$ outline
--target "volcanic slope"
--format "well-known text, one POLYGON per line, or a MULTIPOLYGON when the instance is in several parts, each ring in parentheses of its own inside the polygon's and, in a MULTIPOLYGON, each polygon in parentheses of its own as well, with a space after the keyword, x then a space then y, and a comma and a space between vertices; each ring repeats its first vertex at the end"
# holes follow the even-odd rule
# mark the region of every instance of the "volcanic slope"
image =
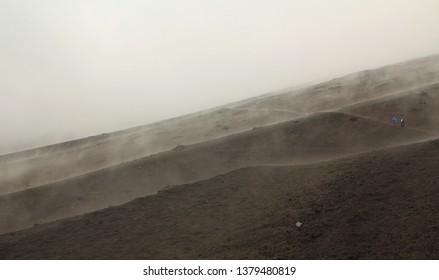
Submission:
POLYGON ((302 115, 323 111, 333 110, 373 99, 390 95, 404 91, 412 90, 439 82, 439 55, 436 55, 404 62, 371 70, 363 71, 300 89, 270 96, 237 104, 235 108, 259 109, 276 108, 279 110, 291 111, 296 113, 302 115))
POLYGON ((258 126, 267 125, 296 118, 297 114, 290 112, 271 110, 234 110, 227 108, 222 108, 212 112, 200 113, 173 119, 154 124, 67 142, 12 154, 0 156, 0 194, 18 191, 77 176, 104 168, 172 149, 180 145, 187 145, 238 133, 258 126))
POLYGON ((406 124, 410 127, 415 127, 418 129, 428 131, 435 133, 439 133, 439 83, 428 85, 413 90, 405 91, 383 97, 370 100, 342 108, 341 112, 358 115, 367 118, 379 121, 389 122, 392 117, 404 118, 406 124))
MULTIPOLYGON (((232 108, 226 107, 203 114, 196 114, 143 127, 115 133, 110 136, 99 136, 20 153, 36 160, 19 160, 13 155, 3 157, 4 165, 17 164, 17 170, 11 167, 0 169, 4 173, 15 172, 20 175, 20 165, 32 164, 33 172, 44 169, 38 176, 44 177, 47 173, 59 177, 58 170, 83 169, 91 172, 72 177, 67 174, 56 182, 24 190, 11 183, 3 187, 10 193, 0 196, 0 232, 9 232, 107 207, 124 203, 141 196, 152 194, 165 187, 195 182, 247 166, 312 163, 377 149, 422 141, 436 137, 439 131, 438 121, 439 97, 438 84, 414 85, 435 80, 436 75, 430 72, 439 61, 438 56, 381 68, 376 70, 379 75, 371 70, 326 82, 326 93, 322 89, 324 84, 297 90, 304 92, 286 93, 252 99, 234 104, 232 108), (214 139, 191 145, 178 145, 173 150, 133 160, 120 164, 120 154, 136 152, 136 145, 119 140, 128 135, 135 137, 141 144, 145 139, 138 134, 143 128, 154 129, 161 127, 163 135, 172 136, 183 128, 163 130, 164 124, 192 120, 195 128, 195 135, 207 131, 202 129, 212 118, 218 123, 237 123, 232 131, 245 129, 233 135, 220 137, 218 131, 229 131, 220 125, 214 127, 214 139), (399 73, 408 80, 407 70, 417 73, 430 73, 414 80, 409 90, 392 92, 389 86, 379 86, 379 93, 374 93, 377 83, 399 73), (311 97, 306 104, 317 104, 315 98, 322 103, 313 110, 325 108, 333 111, 307 114, 301 117, 299 113, 288 113, 292 109, 300 112, 299 108, 274 109, 281 105, 296 106, 295 99, 302 100, 308 93, 311 97), (390 117, 404 112, 408 126, 403 129, 389 124, 390 117), (245 130, 250 125, 265 124, 279 118, 273 111, 293 120, 245 130), (337 91, 328 85, 340 84, 350 80, 352 91, 337 91), (61 158, 75 153, 80 162, 74 160, 57 162, 53 159, 56 154, 61 158), (112 162, 113 166, 95 170, 104 153, 105 158, 103 166, 112 162), (115 150, 106 155, 110 146, 108 139, 113 139, 115 150), (81 157, 77 147, 85 144, 83 152, 86 156, 81 157), (341 100, 339 104, 328 102, 328 98, 341 100), (365 102, 360 96, 366 92, 369 99, 365 102), (272 109, 259 108, 262 102, 272 109), (251 108, 244 108, 246 104, 259 105, 251 108), (56 153, 47 155, 55 147, 56 153), (43 164, 41 159, 53 167, 43 164), (343 104, 351 105, 339 108, 343 104), (278 104, 279 98, 284 101, 278 104)), ((21 180, 26 180, 28 173, 23 171, 21 180)), ((187 134, 181 135, 188 140, 187 134)))
POLYGON ((380 150, 331 161, 299 166, 273 166, 247 167, 203 181, 164 190, 158 194, 137 199, 124 205, 95 212, 77 218, 40 226, 32 229, 0 236, 0 258, 5 259, 439 259, 439 216, 436 209, 439 204, 439 139, 421 143, 380 150), (296 226, 297 221, 303 224, 296 226))
POLYGON ((349 75, 315 85, 278 92, 230 104, 216 108, 139 127, 58 144, 7 155, 0 156, 0 194, 8 193, 39 186, 73 177, 175 148, 181 145, 188 145, 202 142, 249 130, 255 127, 265 126, 302 117, 323 111, 334 110, 372 99, 414 89, 439 82, 439 54, 349 75))
MULTIPOLYGON (((0 256, 5 258, 181 258, 247 258, 235 250, 248 252, 248 258, 296 258, 299 251, 287 250, 287 242, 297 240, 310 246, 310 250, 299 258, 402 258, 434 257, 425 244, 438 241, 433 229, 413 224, 430 234, 411 248, 418 253, 409 254, 389 245, 393 253, 379 253, 377 249, 389 242, 390 231, 385 222, 402 231, 407 228, 402 219, 377 221, 377 217, 388 212, 377 212, 354 200, 331 219, 345 222, 334 227, 325 217, 318 225, 318 214, 339 207, 359 190, 357 200, 367 198, 367 188, 371 191, 371 200, 384 201, 407 215, 407 219, 419 219, 424 213, 428 223, 437 222, 429 207, 438 201, 433 185, 437 183, 437 141, 415 144, 437 138, 439 131, 437 120, 439 108, 438 73, 439 55, 347 76, 314 86, 285 93, 256 98, 204 112, 138 128, 89 138, 1 157, 0 233, 5 233, 36 226, 29 230, 8 234, 0 238, 0 256), (269 223, 267 235, 279 223, 278 214, 292 218, 282 225, 288 232, 305 231, 307 223, 327 230, 337 238, 348 238, 344 249, 328 253, 334 240, 318 231, 308 232, 310 236, 293 235, 291 240, 274 239, 278 248, 270 253, 270 239, 262 231, 247 241, 243 237, 269 223), (127 214, 127 223, 117 225, 133 233, 150 235, 158 245, 143 255, 129 244, 112 257, 115 248, 123 247, 133 236, 111 227, 106 234, 96 228, 127 214), (102 240, 109 245, 109 252, 92 246, 81 255, 66 241, 70 223, 80 228, 81 232, 72 231, 73 240, 98 238, 92 231, 102 234, 102 240), (114 207, 73 219, 42 225, 46 223, 125 203, 139 197, 156 193, 164 188, 164 192, 135 201, 144 201, 145 205, 137 205, 132 210, 140 216, 129 216, 123 207, 114 207), (404 113, 407 123, 405 128, 390 125, 390 117, 404 113), (184 245, 177 235, 186 236, 188 241, 199 239, 208 246, 192 248, 192 241, 184 245), (282 199, 288 195, 297 211, 282 212, 285 205, 282 199), (368 231, 371 219, 385 228, 380 234, 368 231), (61 244, 66 253, 51 254, 55 251, 48 236, 61 244), (326 239, 314 247, 302 240, 319 238, 323 235, 326 239), (254 248, 244 242, 253 242, 267 246, 256 253, 254 248), (414 202, 407 201, 392 192, 399 192, 412 196, 414 202), (23 244, 31 244, 37 255, 28 254, 23 244), (426 197, 408 193, 412 187, 424 193, 426 197), (178 225, 175 220, 188 216, 187 225, 178 225), (361 239, 365 231, 380 240, 361 239), (193 190, 194 201, 186 197, 184 189, 193 190), (230 227, 224 221, 215 226, 216 217, 237 225, 230 227), (396 203, 410 206, 411 212, 404 212, 396 203), (173 206, 176 200, 193 207, 173 206), (315 253, 319 245, 325 249, 323 254, 315 253), (226 200, 236 193, 241 200, 226 200), (166 246, 167 242, 178 245, 175 250, 166 246), (304 222, 304 227, 295 228, 296 221, 304 222), (138 228, 132 229, 133 220, 139 220, 138 228), (243 222, 242 212, 253 225, 243 222), (240 215, 232 218, 229 208, 240 215), (182 230, 169 231, 173 224, 182 230), (224 178, 227 184, 219 184, 218 178, 224 178), (359 254, 355 246, 369 253, 359 254), (183 183, 191 186, 169 188, 183 183), (402 75, 401 84, 395 75, 402 75), (348 210, 359 215, 349 216, 348 210), (191 208, 205 212, 197 214, 191 208), (413 164, 407 154, 417 161, 413 164), (215 217, 208 221, 208 213, 215 217), (341 215, 353 218, 343 220, 341 215), (225 243, 221 237, 229 236, 225 243), (425 154, 429 147, 432 154, 425 154), (383 188, 383 197, 378 196, 383 188)), ((410 235, 403 237, 395 235, 399 245, 415 241, 415 229, 409 224, 410 235)), ((390 208, 371 203, 372 207, 390 208)))
POLYGON ((119 165, 43 186, 0 196, 0 229, 4 232, 10 232, 57 219, 69 217, 104 208, 111 205, 119 205, 138 197, 153 194, 164 187, 199 181, 243 167, 261 165, 302 164, 337 158, 365 151, 420 141, 433 137, 433 134, 408 127, 404 129, 387 124, 339 112, 328 112, 253 130, 222 138, 188 146, 182 146, 177 149, 119 165))

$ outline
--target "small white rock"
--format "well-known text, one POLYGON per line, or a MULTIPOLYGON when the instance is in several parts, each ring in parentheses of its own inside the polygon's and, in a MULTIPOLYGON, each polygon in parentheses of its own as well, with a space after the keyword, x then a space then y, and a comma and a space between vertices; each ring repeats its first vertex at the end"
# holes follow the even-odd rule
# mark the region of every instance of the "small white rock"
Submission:
POLYGON ((302 223, 300 222, 296 222, 296 227, 300 228, 302 225, 302 223))

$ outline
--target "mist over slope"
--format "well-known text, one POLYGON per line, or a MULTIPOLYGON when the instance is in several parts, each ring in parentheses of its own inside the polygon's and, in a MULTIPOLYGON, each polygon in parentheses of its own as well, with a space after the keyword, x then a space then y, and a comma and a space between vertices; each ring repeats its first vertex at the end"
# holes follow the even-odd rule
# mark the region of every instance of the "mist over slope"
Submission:
POLYGON ((340 157, 365 151, 410 143, 433 137, 434 134, 409 128, 403 129, 367 119, 341 113, 333 112, 329 113, 321 113, 304 118, 264 127, 222 138, 188 146, 181 146, 177 149, 101 170, 43 186, 0 196, 0 229, 15 230, 60 218, 69 217, 113 205, 119 205, 138 197, 153 194, 164 187, 199 181, 237 169, 249 166, 311 163, 340 157))
MULTIPOLYGON (((346 188, 357 183, 343 180, 332 176, 352 173, 363 168, 377 172, 370 164, 371 155, 378 155, 382 160, 373 162, 379 165, 387 160, 389 149, 400 147, 395 161, 406 161, 404 150, 421 161, 427 146, 436 149, 435 140, 426 146, 413 144, 439 138, 439 56, 433 56, 350 75, 315 85, 285 92, 257 97, 217 108, 148 125, 8 155, 0 156, 0 233, 10 232, 126 203, 136 198, 154 194, 161 190, 184 184, 192 184, 201 188, 195 192, 215 200, 225 185, 217 184, 218 175, 234 177, 233 190, 244 188, 252 197, 253 191, 267 194, 269 188, 276 193, 252 218, 261 219, 262 215, 274 215, 280 198, 286 189, 302 197, 306 205, 315 199, 306 193, 314 188, 314 192, 327 204, 325 187, 329 178, 340 180, 346 188), (393 116, 404 117, 407 125, 402 128, 389 122, 393 116), (259 170, 261 176, 245 179, 246 170, 259 170), (331 168, 336 164, 344 173, 331 168), (271 176, 281 176, 275 180, 271 176)), ((11 237, 12 243, 24 241, 9 235, 0 240, 0 247, 5 249, 4 257, 23 257, 23 249, 18 245, 7 245, 11 237)), ((52 232, 45 226, 36 226, 30 232, 36 232, 34 245, 40 247, 39 242, 52 232)), ((93 235, 94 224, 88 229, 80 220, 75 225, 82 228, 77 240, 93 235)), ((243 257, 228 254, 245 243, 243 234, 237 243, 220 254, 210 256, 243 257)), ((156 205, 146 217, 146 223, 157 222, 155 216, 165 210, 156 205)), ((104 210, 105 215, 123 215, 123 207, 104 210)), ((169 195, 159 195, 144 201, 156 200, 166 205, 169 195)), ((76 252, 61 254, 61 258, 87 258, 76 252)), ((144 255, 149 258, 164 258, 176 253, 171 250, 167 254, 144 255)), ((102 253, 89 253, 90 258, 108 258, 106 253, 102 253)), ((393 186, 392 175, 377 183, 393 186)), ((48 246, 40 257, 55 258, 48 246)), ((235 210, 250 214, 251 207, 243 209, 237 204, 235 210)), ((184 258, 198 258, 178 251, 175 255, 184 258)), ((50 227, 63 231, 63 225, 55 222, 50 227)), ((121 258, 144 257, 126 252, 121 258)), ((434 159, 425 172, 434 173, 434 159)), ((115 234, 118 239, 129 238, 117 230, 115 234)), ((193 251, 207 257, 203 248, 193 251)), ((372 175, 366 182, 372 186, 375 182, 372 175)), ((68 247, 72 245, 61 237, 61 243, 68 247)), ((190 200, 196 210, 198 200, 190 200)), ((420 183, 414 175, 412 185, 420 183)), ((224 228, 219 234, 229 233, 229 229, 224 228)), ((173 215, 186 216, 176 210, 173 215)), ((229 210, 219 207, 220 214, 229 210)), ((206 225, 214 226, 204 217, 206 225)), ((139 227, 139 234, 144 234, 145 230, 139 227)), ((93 213, 83 219, 93 219, 93 213)), ((282 257, 294 257, 293 253, 282 257)), ((168 216, 170 222, 176 217, 168 216)), ((262 253, 263 259, 270 256, 262 253)), ((237 221, 229 216, 232 223, 237 221)), ((203 205, 209 202, 203 199, 203 205)), ((217 211, 213 209, 201 211, 217 211)))
POLYGON ((368 152, 343 159, 309 165, 250 167, 238 170, 203 181, 166 190, 156 195, 140 198, 121 206, 109 208, 72 219, 35 227, 30 230, 0 236, 0 258, 5 259, 438 259, 439 239, 437 207, 439 200, 437 169, 439 160, 439 140, 414 144, 373 152, 368 152), (295 225, 301 221, 301 228, 295 225))
POLYGON ((342 108, 340 111, 365 117, 371 119, 379 121, 387 120, 394 116, 399 118, 404 117, 410 127, 415 127, 418 129, 432 132, 439 131, 439 115, 437 110, 439 107, 439 83, 435 83, 420 87, 415 90, 404 91, 381 98, 378 98, 366 101, 342 108))
MULTIPOLYGON (((415 92, 430 84, 439 83, 439 54, 380 68, 361 72, 315 85, 267 96, 258 97, 193 114, 131 129, 87 138, 12 154, 0 156, 0 194, 21 190, 69 178, 157 153, 173 149, 177 146, 198 143, 248 130, 260 126, 264 126, 301 117, 321 111, 333 110, 365 101, 409 90, 415 92)), ((388 112, 396 115, 402 112, 388 112)), ((367 116, 376 120, 376 116, 367 116)), ((384 117, 381 121, 388 121, 384 117)))
POLYGON ((240 105, 239 108, 273 108, 282 109, 295 112, 299 114, 307 114, 316 112, 336 109, 372 99, 381 97, 403 91, 412 90, 439 82, 439 55, 435 55, 396 64, 376 69, 363 71, 304 88, 294 91, 272 96, 258 101, 240 105))

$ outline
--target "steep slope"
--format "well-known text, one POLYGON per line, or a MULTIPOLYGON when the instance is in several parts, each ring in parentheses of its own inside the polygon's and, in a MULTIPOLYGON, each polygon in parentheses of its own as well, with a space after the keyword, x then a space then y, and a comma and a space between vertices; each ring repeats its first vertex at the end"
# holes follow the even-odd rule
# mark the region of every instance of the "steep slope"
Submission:
POLYGON ((421 87, 439 82, 439 55, 435 55, 383 67, 376 69, 363 71, 301 89, 272 96, 252 102, 241 104, 238 108, 259 109, 276 108, 280 110, 285 110, 292 111, 301 115, 323 111, 332 110, 345 107, 353 104, 388 95, 421 87))
POLYGON ((395 94, 363 102, 343 108, 340 111, 361 116, 383 122, 389 122, 393 116, 397 116, 399 118, 404 117, 406 124, 410 127, 414 127, 418 129, 439 133, 439 84, 431 84, 409 91, 405 91, 395 94))
POLYGON ((79 218, 55 223, 0 237, 0 259, 232 259, 438 259, 439 239, 437 207, 439 200, 439 178, 437 173, 439 160, 439 140, 428 142, 371 152, 339 160, 303 166, 250 167, 189 185, 172 188, 155 195, 137 199, 127 204, 85 215, 79 218), (299 221, 304 224, 300 227, 294 225, 299 221))
POLYGON ((0 194, 26 189, 73 177, 118 164, 172 149, 177 146, 198 143, 252 129, 254 127, 269 125, 280 122, 327 110, 333 110, 367 100, 434 83, 439 83, 439 56, 436 55, 350 75, 315 85, 251 99, 224 106, 144 126, 64 143, 9 155, 0 156, 0 194))
POLYGON ((223 108, 212 112, 182 117, 143 127, 91 137, 9 155, 0 156, 0 194, 21 190, 76 176, 164 151, 170 150, 177 146, 197 143, 250 129, 256 126, 267 125, 295 118, 297 115, 293 113, 273 110, 235 110, 223 108))
POLYGON ((69 217, 113 205, 118 205, 138 197, 154 193, 167 186, 193 182, 205 179, 243 167, 258 165, 298 164, 316 162, 360 152, 419 141, 433 137, 428 133, 409 128, 403 129, 363 118, 336 112, 318 114, 305 118, 260 128, 230 136, 190 146, 181 146, 174 150, 97 171, 70 179, 27 190, 0 196, 0 228, 2 232, 12 231, 61 218, 69 217))

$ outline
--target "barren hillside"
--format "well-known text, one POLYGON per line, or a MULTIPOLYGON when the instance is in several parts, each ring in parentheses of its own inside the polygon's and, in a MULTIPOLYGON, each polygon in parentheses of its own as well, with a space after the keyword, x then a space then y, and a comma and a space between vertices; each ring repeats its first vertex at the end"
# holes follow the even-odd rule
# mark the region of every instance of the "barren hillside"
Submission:
POLYGON ((243 167, 262 165, 299 164, 317 162, 371 150, 415 142, 431 138, 434 134, 408 127, 404 129, 387 124, 347 114, 333 112, 319 114, 266 127, 259 128, 227 137, 189 146, 181 146, 173 151, 158 154, 148 157, 43 186, 0 196, 0 227, 3 232, 16 230, 56 219, 68 217, 103 208, 124 203, 141 196, 153 194, 164 187, 199 181, 243 167))
POLYGON ((166 190, 155 195, 137 199, 125 205, 106 209, 73 219, 36 227, 30 230, 4 235, 0 239, 0 258, 7 259, 234 259, 438 259, 439 239, 437 207, 439 200, 439 178, 437 173, 439 160, 439 140, 427 142, 353 156, 344 159, 309 165, 291 166, 252 167, 241 169, 203 181, 166 190), (301 228, 295 225, 301 221, 301 228))
POLYGON ((8 233, 0 236, 0 258, 98 259, 103 258, 189 259, 196 258, 316 258, 357 259, 380 258, 437 258, 439 239, 436 225, 439 221, 435 210, 439 197, 439 113, 439 55, 366 71, 311 86, 254 98, 205 111, 148 125, 8 155, 0 156, 0 233, 8 233), (407 126, 392 125, 390 120, 393 116, 404 117, 407 126), (296 221, 304 224, 297 228, 296 221))
POLYGON ((364 71, 311 86, 234 103, 209 110, 131 129, 77 140, 13 154, 0 156, 0 193, 6 193, 43 185, 97 170, 172 149, 177 146, 198 143, 252 129, 254 127, 264 126, 301 117, 323 111, 332 110, 403 91, 415 91, 422 87, 439 82, 439 54, 372 70, 364 71))

